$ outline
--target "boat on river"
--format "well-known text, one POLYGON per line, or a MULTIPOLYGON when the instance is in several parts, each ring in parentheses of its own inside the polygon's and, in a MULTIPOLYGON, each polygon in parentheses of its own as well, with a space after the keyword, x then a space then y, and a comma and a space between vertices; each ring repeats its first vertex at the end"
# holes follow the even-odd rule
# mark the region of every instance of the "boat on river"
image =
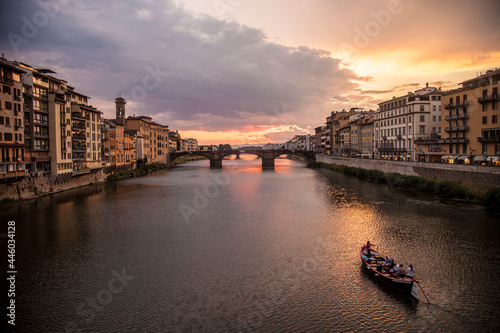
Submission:
POLYGON ((400 277, 390 270, 385 256, 378 252, 372 249, 369 251, 363 246, 360 253, 361 260, 363 265, 367 270, 369 274, 377 280, 400 292, 410 295, 417 300, 419 299, 418 292, 418 280, 411 277, 400 277))

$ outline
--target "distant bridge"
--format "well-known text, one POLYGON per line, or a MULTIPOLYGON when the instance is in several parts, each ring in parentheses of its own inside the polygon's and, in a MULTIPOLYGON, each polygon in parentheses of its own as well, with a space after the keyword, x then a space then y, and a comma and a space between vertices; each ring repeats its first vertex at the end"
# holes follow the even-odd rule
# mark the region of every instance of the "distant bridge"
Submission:
POLYGON ((265 150, 243 149, 239 150, 206 151, 181 152, 170 153, 170 163, 173 163, 178 158, 185 156, 202 156, 209 159, 211 168, 222 168, 222 159, 227 156, 245 154, 250 154, 259 156, 262 160, 262 167, 265 169, 273 169, 275 165, 275 158, 284 154, 301 156, 306 158, 308 166, 311 166, 316 160, 315 155, 312 151, 296 150, 288 150, 284 149, 276 150, 265 150))

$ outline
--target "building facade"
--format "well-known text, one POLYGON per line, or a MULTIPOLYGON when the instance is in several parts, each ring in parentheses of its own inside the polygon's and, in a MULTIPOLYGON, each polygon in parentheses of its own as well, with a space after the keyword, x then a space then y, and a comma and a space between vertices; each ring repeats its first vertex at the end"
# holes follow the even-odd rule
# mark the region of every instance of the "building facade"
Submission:
POLYGON ((500 69, 488 71, 484 74, 461 83, 462 88, 450 91, 445 94, 443 99, 444 115, 441 126, 445 129, 440 141, 443 152, 451 157, 461 155, 462 160, 474 158, 478 163, 488 159, 497 161, 500 154, 500 125, 499 120, 500 116, 498 91, 500 78, 500 69))
POLYGON ((402 160, 414 161, 419 160, 424 161, 424 152, 414 148, 415 140, 419 140, 431 138, 431 135, 439 135, 441 130, 441 97, 443 93, 440 89, 426 86, 426 87, 404 96, 394 98, 379 104, 379 109, 375 114, 375 119, 374 123, 375 131, 374 135, 375 155, 378 158, 402 160))
POLYGON ((21 77, 25 72, 10 64, 2 57, 0 60, 0 147, 1 154, 0 165, 0 181, 6 181, 15 180, 20 177, 24 177, 26 172, 25 161, 24 125, 23 118, 23 86, 21 77))
POLYGON ((153 121, 151 117, 145 116, 130 116, 126 118, 125 129, 136 136, 137 139, 136 144, 136 159, 142 159, 146 158, 148 162, 168 163, 169 140, 168 137, 169 130, 168 126, 159 124, 153 121))

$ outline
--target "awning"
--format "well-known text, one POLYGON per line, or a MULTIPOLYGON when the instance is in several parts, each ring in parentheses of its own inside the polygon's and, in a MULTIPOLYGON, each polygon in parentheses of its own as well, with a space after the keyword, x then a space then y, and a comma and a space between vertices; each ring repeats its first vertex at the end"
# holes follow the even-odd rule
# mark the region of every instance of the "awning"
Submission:
POLYGON ((466 161, 464 160, 469 159, 472 157, 469 155, 464 155, 462 156, 461 156, 456 160, 461 161, 466 161))
POLYGON ((451 156, 449 155, 444 155, 446 156, 442 156, 441 159, 442 160, 446 160, 451 156))
POLYGON ((487 161, 500 161, 500 156, 488 156, 487 159, 487 161))
POLYGON ((486 161, 487 157, 484 155, 476 155, 474 158, 474 162, 482 162, 486 161))

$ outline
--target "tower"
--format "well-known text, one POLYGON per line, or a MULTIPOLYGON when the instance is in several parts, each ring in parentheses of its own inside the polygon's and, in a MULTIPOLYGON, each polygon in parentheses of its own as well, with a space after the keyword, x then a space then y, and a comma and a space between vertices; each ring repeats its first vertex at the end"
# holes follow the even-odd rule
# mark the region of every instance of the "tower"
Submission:
POLYGON ((116 123, 118 124, 125 125, 125 106, 126 102, 124 98, 120 97, 119 97, 115 99, 116 109, 116 123))

